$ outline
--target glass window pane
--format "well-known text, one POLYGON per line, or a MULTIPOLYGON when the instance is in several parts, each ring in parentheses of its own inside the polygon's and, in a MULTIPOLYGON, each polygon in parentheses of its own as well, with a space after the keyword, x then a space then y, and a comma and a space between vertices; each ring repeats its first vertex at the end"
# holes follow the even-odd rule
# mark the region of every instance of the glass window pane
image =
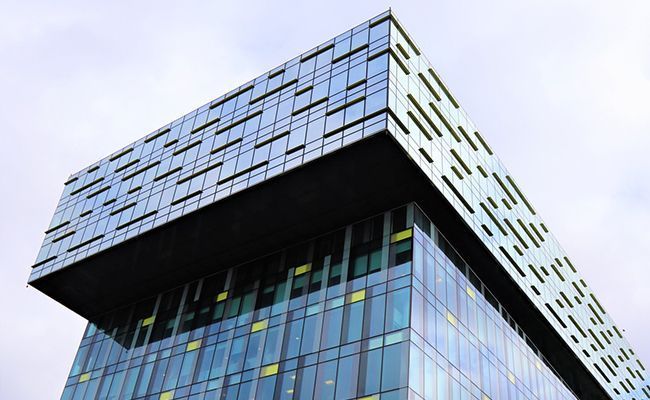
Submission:
POLYGON ((346 357, 339 360, 337 377, 336 382, 336 399, 350 399, 356 397, 357 387, 357 382, 359 370, 359 354, 347 357, 346 357))
POLYGON ((314 400, 330 400, 334 399, 336 379, 336 373, 337 361, 333 360, 328 362, 319 364, 318 369, 314 396, 314 400))
POLYGON ((361 353, 360 362, 358 388, 358 396, 364 396, 371 395, 380 391, 381 366, 382 364, 382 349, 377 349, 365 353, 361 353))
POLYGON ((395 330, 406 328, 409 322, 409 299, 410 291, 408 287, 387 294, 386 317, 385 330, 388 332, 395 330))

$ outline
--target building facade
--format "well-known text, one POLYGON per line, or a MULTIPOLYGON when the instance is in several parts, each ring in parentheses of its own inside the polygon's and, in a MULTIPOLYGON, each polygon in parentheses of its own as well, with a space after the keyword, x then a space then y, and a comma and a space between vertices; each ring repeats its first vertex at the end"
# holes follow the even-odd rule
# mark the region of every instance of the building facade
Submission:
POLYGON ((90 320, 64 389, 62 399, 525 399, 650 398, 650 384, 644 367, 521 190, 396 17, 388 11, 241 86, 75 174, 68 179, 28 283, 90 320))

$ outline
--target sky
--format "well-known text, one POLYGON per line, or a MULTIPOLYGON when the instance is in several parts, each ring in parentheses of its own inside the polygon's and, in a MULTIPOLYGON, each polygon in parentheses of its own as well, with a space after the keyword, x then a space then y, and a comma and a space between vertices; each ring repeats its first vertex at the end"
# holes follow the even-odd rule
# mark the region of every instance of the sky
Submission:
POLYGON ((512 174, 584 277, 646 365, 650 365, 648 282, 650 278, 646 251, 650 245, 650 37, 650 3, 645 0, 602 1, 598 0, 386 1, 352 1, 292 2, 283 0, 239 2, 207 1, 157 2, 22 1, 0 0, 0 188, 0 316, 0 399, 47 399, 59 397, 85 326, 85 320, 25 284, 67 176, 220 95, 392 6, 395 12, 512 174))

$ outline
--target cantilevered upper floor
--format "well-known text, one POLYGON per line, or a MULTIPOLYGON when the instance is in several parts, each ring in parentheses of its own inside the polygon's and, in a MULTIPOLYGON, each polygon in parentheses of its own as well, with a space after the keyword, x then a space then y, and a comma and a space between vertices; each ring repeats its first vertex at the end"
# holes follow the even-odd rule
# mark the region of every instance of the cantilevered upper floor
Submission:
POLYGON ((542 319, 549 332, 541 328, 539 335, 553 334, 564 347, 548 344, 546 351, 568 351, 571 356, 557 355, 558 370, 574 368, 577 361, 601 392, 615 398, 650 398, 650 386, 644 367, 524 194, 417 46, 391 12, 386 12, 241 86, 69 177, 28 282, 81 315, 92 316, 234 265, 359 218, 414 200, 428 211, 434 208, 449 210, 445 219, 435 222, 445 233, 483 257, 483 279, 503 288, 502 293, 520 293, 525 300, 513 314, 521 319, 542 319))

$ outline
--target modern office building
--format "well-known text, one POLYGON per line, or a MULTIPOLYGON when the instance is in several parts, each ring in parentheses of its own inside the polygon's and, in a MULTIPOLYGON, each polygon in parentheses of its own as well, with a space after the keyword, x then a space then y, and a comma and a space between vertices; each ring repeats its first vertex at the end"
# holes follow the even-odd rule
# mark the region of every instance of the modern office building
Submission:
POLYGON ((388 11, 291 60, 153 132, 69 177, 28 282, 89 321, 63 392, 62 399, 382 399, 649 399, 650 385, 645 368, 526 197, 396 17, 388 11))

